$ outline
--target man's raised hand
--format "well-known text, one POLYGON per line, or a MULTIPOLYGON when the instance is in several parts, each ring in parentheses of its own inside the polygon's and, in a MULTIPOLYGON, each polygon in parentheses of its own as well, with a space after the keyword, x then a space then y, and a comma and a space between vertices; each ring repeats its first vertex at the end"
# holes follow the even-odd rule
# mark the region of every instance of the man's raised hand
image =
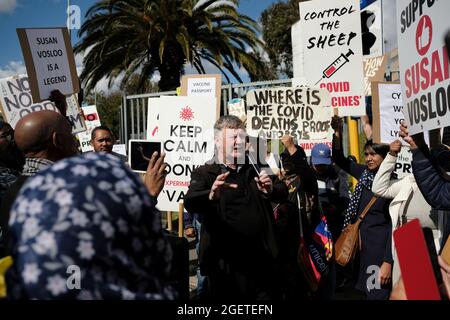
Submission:
POLYGON ((220 194, 222 189, 237 189, 239 185, 235 184, 231 184, 226 182, 225 181, 230 172, 226 172, 226 173, 219 175, 216 179, 212 186, 209 196, 209 200, 217 200, 220 198, 220 194))

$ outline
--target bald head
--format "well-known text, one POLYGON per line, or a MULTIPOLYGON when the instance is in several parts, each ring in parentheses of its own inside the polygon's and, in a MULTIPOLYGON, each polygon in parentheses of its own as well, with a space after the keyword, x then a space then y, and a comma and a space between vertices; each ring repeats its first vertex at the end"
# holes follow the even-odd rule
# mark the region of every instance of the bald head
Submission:
POLYGON ((71 127, 67 120, 59 113, 45 110, 31 113, 20 119, 16 126, 14 135, 17 146, 28 156, 38 153, 44 153, 49 160, 56 161, 74 154, 76 147, 74 139, 71 133, 71 127))

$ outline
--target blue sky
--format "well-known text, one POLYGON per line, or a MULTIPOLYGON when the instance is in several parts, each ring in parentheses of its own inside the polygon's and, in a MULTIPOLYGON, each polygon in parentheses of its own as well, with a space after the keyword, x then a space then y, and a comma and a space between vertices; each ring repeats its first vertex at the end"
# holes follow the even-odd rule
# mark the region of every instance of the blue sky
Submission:
MULTIPOLYGON (((0 0, 0 41, 1 45, 0 54, 0 78, 12 75, 19 72, 23 73, 26 72, 23 63, 23 58, 15 28, 38 27, 56 27, 65 26, 67 17, 66 12, 67 0, 0 0)), ((253 19, 258 20, 261 12, 277 0, 241 0, 240 11, 252 17, 253 19)), ((83 23, 86 11, 97 1, 93 0, 71 0, 69 4, 80 6, 83 23)), ((74 33, 72 36, 72 43, 75 44, 78 39, 74 33)))
MULTIPOLYGON (((16 28, 36 27, 56 27, 65 26, 67 17, 66 12, 68 0, 0 0, 0 41, 1 45, 0 50, 0 78, 26 72, 20 47, 16 32, 16 28)), ((385 40, 387 40, 387 45, 384 49, 391 50, 396 47, 397 43, 395 33, 391 31, 396 29, 395 20, 395 0, 383 0, 384 23, 385 21, 384 30, 392 30, 389 32, 385 32, 385 40)), ((262 11, 273 3, 277 2, 277 0, 241 0, 240 7, 240 11, 256 20, 258 20, 262 11)), ((70 0, 70 5, 77 5, 81 8, 82 21, 83 23, 85 13, 97 0, 70 0)), ((213 73, 219 72, 213 66, 209 66, 205 63, 206 70, 213 73)), ((98 85, 99 90, 106 89, 106 80, 98 85)), ((78 68, 81 69, 81 55, 76 58, 78 68)), ((72 35, 72 44, 77 43, 76 31, 72 35)), ((188 66, 185 73, 195 73, 194 69, 188 66)), ((248 77, 244 71, 241 75, 244 81, 248 81, 248 77)), ((376 0, 361 0, 361 2, 371 3, 376 0)), ((235 79, 231 77, 232 81, 235 79)))

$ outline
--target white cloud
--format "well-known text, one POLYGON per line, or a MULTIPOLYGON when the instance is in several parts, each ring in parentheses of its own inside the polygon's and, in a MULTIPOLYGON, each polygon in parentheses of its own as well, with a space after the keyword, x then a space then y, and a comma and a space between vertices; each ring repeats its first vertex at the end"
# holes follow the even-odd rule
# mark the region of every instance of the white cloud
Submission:
POLYGON ((0 0, 0 13, 9 13, 13 12, 17 5, 17 0, 0 0))
MULTIPOLYGON (((5 66, 0 66, 0 78, 4 78, 16 75, 22 74, 26 74, 26 68, 22 61, 11 61, 5 66)), ((4 1, 2 0, 0 0, 0 1, 4 1)))

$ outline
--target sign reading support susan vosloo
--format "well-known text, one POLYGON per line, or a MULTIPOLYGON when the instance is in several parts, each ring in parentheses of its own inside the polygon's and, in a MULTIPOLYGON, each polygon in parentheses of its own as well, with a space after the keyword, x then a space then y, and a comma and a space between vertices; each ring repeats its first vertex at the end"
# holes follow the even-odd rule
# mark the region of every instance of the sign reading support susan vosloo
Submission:
POLYGON ((450 1, 424 0, 397 0, 397 27, 400 70, 400 78, 402 86, 405 118, 410 127, 410 133, 414 134, 450 125, 450 79, 449 62, 447 50, 444 44, 444 37, 449 28, 448 17, 450 10, 450 1))
POLYGON ((360 116, 365 114, 364 86, 362 52, 360 5, 358 0, 317 1, 300 2, 300 20, 304 57, 304 76, 309 87, 318 87, 329 90, 331 97, 331 103, 333 107, 339 107, 339 116, 360 116))
POLYGON ((18 34, 28 74, 30 78, 30 83, 33 100, 36 103, 49 98, 51 91, 58 89, 65 95, 79 92, 79 83, 75 65, 74 57, 67 28, 37 28, 35 29, 17 29, 18 34))

